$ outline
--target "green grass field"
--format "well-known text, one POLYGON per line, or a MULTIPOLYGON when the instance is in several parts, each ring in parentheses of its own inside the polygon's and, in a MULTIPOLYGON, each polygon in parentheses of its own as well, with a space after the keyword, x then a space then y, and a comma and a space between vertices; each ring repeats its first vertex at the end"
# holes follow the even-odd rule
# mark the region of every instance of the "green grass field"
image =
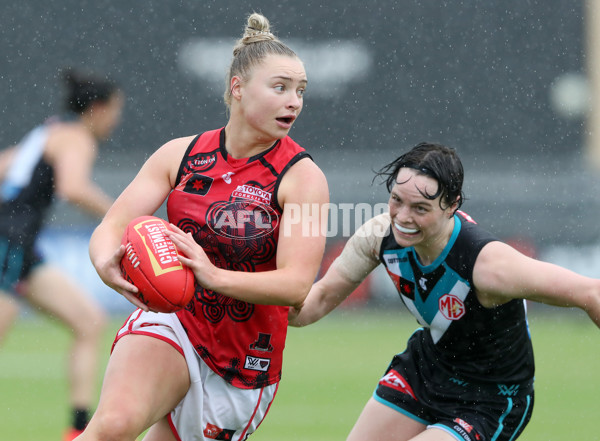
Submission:
MULTIPOLYGON (((274 404, 266 420, 251 439, 255 441, 344 440, 354 422, 394 353, 402 351, 408 337, 416 327, 415 321, 402 311, 396 314, 367 312, 355 313, 341 311, 305 329, 290 329, 285 356, 284 377, 274 404)), ((565 311, 548 315, 531 311, 530 322, 537 363, 535 408, 532 420, 521 439, 532 441, 547 441, 573 439, 600 440, 597 419, 600 415, 600 332, 584 315, 565 311)), ((0 351, 0 441, 28 441, 59 440, 68 420, 64 366, 69 334, 55 324, 45 320, 25 319, 17 323, 0 351)), ((115 321, 105 340, 106 355, 112 341, 112 335, 120 323, 115 321)))

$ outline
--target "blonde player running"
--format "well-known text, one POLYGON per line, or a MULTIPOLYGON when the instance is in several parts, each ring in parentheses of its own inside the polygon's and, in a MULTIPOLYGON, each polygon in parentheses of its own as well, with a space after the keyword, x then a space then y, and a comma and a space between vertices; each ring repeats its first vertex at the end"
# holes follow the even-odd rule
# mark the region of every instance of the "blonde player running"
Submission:
POLYGON ((289 215, 294 207, 307 206, 315 211, 302 212, 309 219, 317 219, 329 196, 324 175, 288 133, 302 109, 307 77, 301 59, 270 32, 268 20, 260 14, 251 14, 242 39, 235 46, 224 98, 231 114, 225 127, 170 141, 153 154, 127 189, 122 193, 95 232, 90 243, 91 258, 103 280, 140 307, 120 331, 109 362, 97 411, 80 440, 133 440, 149 427, 145 441, 221 439, 245 440, 263 420, 275 396, 281 374, 289 305, 301 305, 318 271, 325 244, 324 234, 304 237, 302 221, 294 223, 289 215), (167 215, 175 230, 170 236, 186 257, 181 261, 193 269, 197 282, 194 300, 177 314, 153 314, 132 295, 136 288, 123 279, 118 266, 125 248, 119 246, 125 226, 136 216, 153 214, 167 198, 167 215))

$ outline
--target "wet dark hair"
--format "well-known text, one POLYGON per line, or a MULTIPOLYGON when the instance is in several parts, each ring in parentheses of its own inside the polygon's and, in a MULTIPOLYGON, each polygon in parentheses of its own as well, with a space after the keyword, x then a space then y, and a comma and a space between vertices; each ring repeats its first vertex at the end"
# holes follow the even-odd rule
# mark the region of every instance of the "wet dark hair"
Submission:
POLYGON ((383 177, 389 193, 397 182, 397 177, 401 168, 411 168, 419 173, 435 179, 438 183, 438 189, 435 194, 421 193, 426 199, 433 200, 440 196, 440 208, 445 209, 451 206, 454 202, 458 203, 457 209, 460 208, 465 198, 462 189, 464 177, 463 165, 455 150, 441 144, 421 142, 409 151, 383 167, 377 172, 375 178, 383 177))
POLYGON ((85 112, 93 102, 107 102, 119 89, 116 83, 110 79, 103 77, 77 71, 71 68, 65 68, 62 73, 63 80, 66 86, 66 98, 65 105, 67 110, 79 114, 85 112))

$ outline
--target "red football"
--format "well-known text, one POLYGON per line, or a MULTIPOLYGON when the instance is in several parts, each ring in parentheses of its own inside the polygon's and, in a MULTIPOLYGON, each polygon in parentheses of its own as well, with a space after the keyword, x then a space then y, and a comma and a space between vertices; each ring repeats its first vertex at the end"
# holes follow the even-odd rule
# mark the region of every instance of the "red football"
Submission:
POLYGON ((169 226, 165 220, 152 216, 142 216, 132 220, 127 227, 122 238, 122 243, 127 249, 121 261, 121 270, 124 277, 138 288, 138 298, 152 310, 159 312, 173 312, 184 308, 190 301, 194 293, 195 278, 192 270, 177 259, 178 251, 175 245, 165 233, 169 226))

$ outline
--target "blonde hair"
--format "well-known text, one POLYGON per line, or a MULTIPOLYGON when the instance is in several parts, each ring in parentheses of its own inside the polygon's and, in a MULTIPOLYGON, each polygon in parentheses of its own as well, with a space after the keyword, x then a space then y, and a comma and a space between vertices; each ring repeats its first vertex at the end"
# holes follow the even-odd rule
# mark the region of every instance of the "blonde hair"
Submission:
POLYGON ((244 33, 241 39, 239 39, 233 49, 233 58, 226 79, 226 87, 224 95, 224 101, 228 109, 231 104, 231 80, 234 76, 238 76, 244 79, 248 78, 251 71, 256 65, 260 64, 265 57, 272 54, 281 55, 298 58, 294 51, 293 51, 273 35, 270 30, 270 24, 267 18, 258 13, 252 13, 248 18, 244 33))

